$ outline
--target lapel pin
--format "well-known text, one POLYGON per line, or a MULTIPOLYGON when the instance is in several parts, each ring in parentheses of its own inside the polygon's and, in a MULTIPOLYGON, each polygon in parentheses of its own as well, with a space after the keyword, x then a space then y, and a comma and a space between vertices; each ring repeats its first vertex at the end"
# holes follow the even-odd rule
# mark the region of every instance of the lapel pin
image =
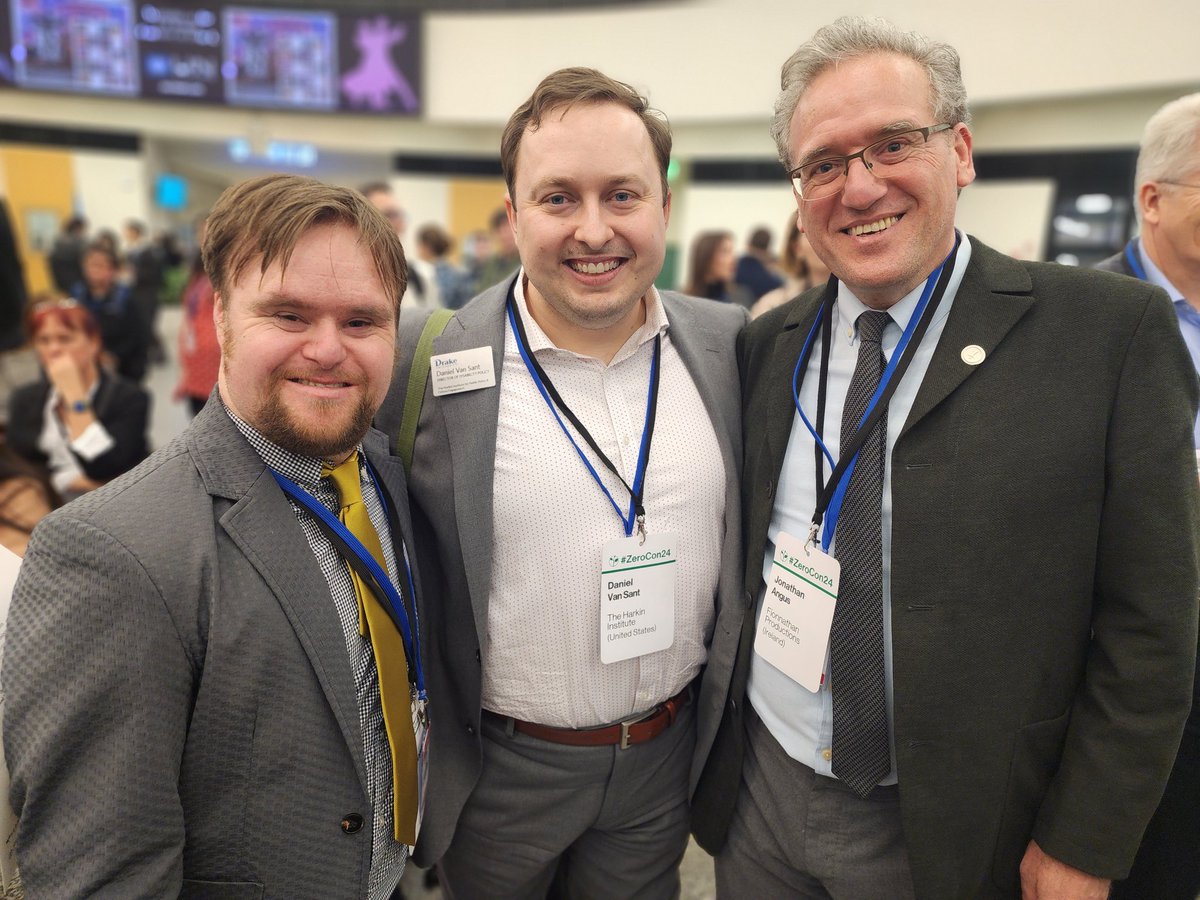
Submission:
POLYGON ((976 366, 982 363, 986 356, 985 350, 979 345, 972 344, 963 348, 960 355, 963 362, 972 366, 976 366))

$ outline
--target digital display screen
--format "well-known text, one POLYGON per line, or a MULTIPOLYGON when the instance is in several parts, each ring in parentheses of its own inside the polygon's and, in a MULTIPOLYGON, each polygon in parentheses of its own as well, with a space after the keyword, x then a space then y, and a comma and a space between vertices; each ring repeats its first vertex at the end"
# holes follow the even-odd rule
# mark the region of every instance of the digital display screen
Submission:
POLYGON ((0 23, 0 45, 12 49, 0 58, 0 83, 23 88, 272 109, 414 116, 421 112, 421 19, 414 15, 338 10, 292 10, 184 0, 7 0, 8 12, 0 23))
POLYGON ((133 34, 133 4, 128 0, 11 0, 12 56, 14 79, 19 86, 47 89, 133 96, 138 93, 139 86, 133 34))

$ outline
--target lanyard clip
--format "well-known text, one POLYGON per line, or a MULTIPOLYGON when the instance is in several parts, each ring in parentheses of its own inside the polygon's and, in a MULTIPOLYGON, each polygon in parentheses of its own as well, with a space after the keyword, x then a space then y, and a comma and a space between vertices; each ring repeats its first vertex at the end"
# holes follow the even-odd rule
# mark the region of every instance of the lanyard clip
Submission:
POLYGON ((804 549, 807 554, 810 550, 810 547, 815 546, 819 536, 819 526, 817 522, 810 523, 809 535, 804 545, 804 549))
POLYGON ((636 520, 636 530, 639 536, 639 546, 644 545, 647 536, 645 524, 645 513, 637 515, 636 520))

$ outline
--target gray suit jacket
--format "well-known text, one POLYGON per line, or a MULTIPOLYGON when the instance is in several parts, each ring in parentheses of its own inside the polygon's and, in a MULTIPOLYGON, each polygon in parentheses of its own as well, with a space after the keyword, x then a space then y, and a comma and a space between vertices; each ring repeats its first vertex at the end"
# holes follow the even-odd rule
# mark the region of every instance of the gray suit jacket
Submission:
MULTIPOLYGON (((891 608, 896 749, 903 825, 917 896, 925 899, 1017 896, 1018 865, 1031 836, 1051 856, 1110 879, 1125 875, 1166 781, 1187 713, 1196 650, 1200 573, 1200 503, 1191 433, 1199 392, 1172 310, 1159 289, 1111 275, 1050 264, 1017 262, 973 241, 973 255, 921 388, 892 453, 891 608), (967 345, 982 346, 987 358, 973 367, 959 356, 967 345)), ((820 302, 819 288, 753 322, 738 342, 745 400, 746 438, 746 570, 742 642, 719 740, 693 801, 693 829, 712 853, 724 842, 742 762, 745 685, 768 526, 794 413, 790 384, 794 365, 820 302)))
MULTIPOLYGON (((425 618, 425 645, 431 658, 430 694, 438 722, 431 736, 430 797, 415 857, 420 865, 436 863, 449 845, 460 813, 480 774, 481 646, 486 630, 491 571, 493 474, 505 327, 504 307, 512 278, 485 291, 457 313, 433 345, 433 355, 490 345, 498 386, 435 398, 428 384, 421 412, 409 485, 424 577, 441 601, 425 618)), ((746 320, 746 310, 668 292, 660 292, 670 324, 670 336, 706 403, 727 469, 725 529, 717 602, 718 610, 709 668, 724 671, 706 682, 697 704, 698 738, 692 785, 716 733, 737 641, 736 626, 729 623, 729 612, 740 608, 741 563, 739 484, 741 442, 734 338, 746 320)), ((377 426, 396 441, 412 356, 425 316, 401 317, 401 362, 393 387, 377 418, 377 426)))
MULTIPOLYGON (((181 436, 130 473, 52 514, 35 530, 12 602, 3 675, 6 695, 4 743, 12 774, 11 799, 21 818, 17 839, 18 858, 30 897, 362 898, 366 895, 373 832, 357 701, 343 632, 326 582, 287 498, 215 398, 181 436), (363 828, 347 834, 341 824, 351 813, 362 816, 363 828)), ((371 432, 363 445, 391 500, 393 529, 412 541, 402 465, 387 453, 383 435, 371 432)))

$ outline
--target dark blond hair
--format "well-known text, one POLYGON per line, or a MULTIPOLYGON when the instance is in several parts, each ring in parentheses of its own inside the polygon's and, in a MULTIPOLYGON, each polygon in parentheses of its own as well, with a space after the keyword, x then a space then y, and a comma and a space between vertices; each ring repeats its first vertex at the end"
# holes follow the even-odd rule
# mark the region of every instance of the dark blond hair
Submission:
POLYGON ((510 197, 514 196, 515 172, 520 143, 527 130, 536 131, 547 114, 554 111, 564 113, 577 104, 615 103, 632 111, 640 118, 648 133, 660 171, 663 202, 665 206, 669 193, 667 174, 672 144, 670 127, 664 115, 649 107, 648 101, 629 85, 611 78, 592 68, 573 67, 556 70, 541 81, 529 99, 512 114, 502 134, 500 152, 502 169, 510 197))
POLYGON ((297 243, 311 228, 338 223, 353 228, 372 258, 385 291, 398 315, 399 303, 407 285, 407 267, 401 243, 387 219, 359 193, 302 176, 275 174, 244 181, 225 190, 210 211, 202 251, 204 269, 224 304, 232 286, 255 260, 261 278, 275 261, 285 271, 297 243))

